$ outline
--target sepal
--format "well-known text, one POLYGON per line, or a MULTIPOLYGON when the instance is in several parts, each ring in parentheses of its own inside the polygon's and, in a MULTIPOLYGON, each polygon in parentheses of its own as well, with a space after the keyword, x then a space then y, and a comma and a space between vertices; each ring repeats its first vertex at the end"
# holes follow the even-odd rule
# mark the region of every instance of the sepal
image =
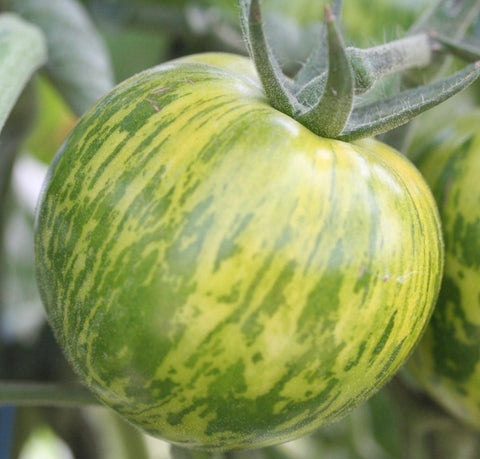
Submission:
POLYGON ((438 43, 438 50, 444 50, 457 57, 465 61, 470 62, 474 62, 480 60, 480 48, 458 41, 457 41, 445 36, 445 35, 430 31, 430 35, 433 40, 438 43))
POLYGON ((377 135, 393 129, 406 123, 416 116, 453 96, 473 83, 480 75, 480 62, 476 62, 448 78, 419 87, 403 91, 396 96, 357 108, 353 111, 343 132, 337 138, 344 140, 350 140, 377 135))
MULTIPOLYGON (((307 60, 295 76, 294 81, 297 88, 302 88, 323 73, 326 73, 327 69, 327 51, 328 47, 327 38, 327 29, 323 23, 319 25, 319 33, 316 41, 317 45, 312 50, 307 60)), ((342 9, 343 1, 341 0, 334 0, 332 6, 333 17, 340 18, 342 9)))
POLYGON ((283 73, 272 51, 267 42, 266 38, 260 9, 259 0, 240 0, 241 12, 241 19, 242 29, 247 42, 247 46, 256 67, 264 89, 267 96, 272 106, 286 114, 292 116, 299 111, 299 106, 292 93, 292 88, 286 77, 283 73))
POLYGON ((348 120, 353 107, 354 89, 354 79, 353 72, 343 40, 342 36, 336 23, 334 13, 327 6, 326 15, 328 46, 328 65, 327 78, 321 95, 313 106, 297 117, 298 121, 308 127, 315 133, 322 136, 335 138, 342 132, 348 120))

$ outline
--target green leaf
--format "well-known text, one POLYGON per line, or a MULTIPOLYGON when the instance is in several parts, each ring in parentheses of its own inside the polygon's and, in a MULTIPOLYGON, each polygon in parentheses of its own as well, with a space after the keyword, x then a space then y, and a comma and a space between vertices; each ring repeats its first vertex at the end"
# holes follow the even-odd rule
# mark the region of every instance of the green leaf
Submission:
POLYGON ((47 66, 47 72, 74 112, 79 116, 103 95, 111 89, 114 83, 109 56, 103 43, 91 20, 83 6, 75 0, 10 0, 10 8, 42 29, 47 39, 49 55, 47 66))
POLYGON ((39 29, 21 19, 15 15, 7 13, 0 14, 0 130, 2 129, 15 103, 20 95, 22 90, 33 74, 46 60, 46 47, 43 35, 39 29))

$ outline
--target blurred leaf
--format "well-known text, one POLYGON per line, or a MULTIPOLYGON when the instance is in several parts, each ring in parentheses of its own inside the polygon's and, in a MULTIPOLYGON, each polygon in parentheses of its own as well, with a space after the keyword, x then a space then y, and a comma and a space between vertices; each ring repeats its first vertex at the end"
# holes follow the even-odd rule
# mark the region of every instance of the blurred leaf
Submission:
POLYGON ((28 328, 28 333, 40 323, 43 319, 36 286, 34 281, 33 262, 32 234, 33 218, 32 212, 25 212, 18 207, 14 196, 10 192, 11 175, 17 154, 20 149, 21 145, 32 126, 35 115, 35 96, 34 85, 28 84, 19 97, 4 126, 0 139, 0 247, 0 343, 24 336, 28 328), (10 303, 11 298, 15 298, 15 302, 10 303), (26 307, 14 307, 21 304, 26 307))
POLYGON ((231 454, 229 453, 213 452, 209 452, 197 450, 192 450, 179 447, 175 445, 171 445, 170 452, 171 459, 225 459, 227 458, 226 454, 231 454))
POLYGON ((116 428, 116 432, 120 445, 120 457, 124 457, 126 459, 148 459, 149 456, 143 433, 140 430, 128 423, 120 417, 113 413, 112 418, 113 422, 116 428))
POLYGON ((348 42, 353 42, 355 46, 366 47, 378 45, 402 37, 420 15, 428 6, 432 2, 429 0, 356 0, 354 1, 344 1, 342 20, 348 42))
POLYGON ((20 459, 46 459, 54 457, 60 459, 73 459, 73 455, 66 444, 59 438, 55 434, 48 426, 44 425, 35 430, 25 444, 20 454, 20 459))
POLYGON ((127 422, 113 411, 108 409, 101 405, 85 407, 81 410, 92 430, 95 432, 98 443, 98 449, 101 459, 169 459, 167 444, 143 433, 127 422), (151 441, 162 443, 163 449, 150 449, 146 444, 151 441))
POLYGON ((83 6, 75 0, 10 0, 10 8, 40 27, 47 38, 49 57, 47 64, 47 72, 72 109, 77 115, 81 115, 99 98, 111 89, 113 85, 113 76, 109 58, 102 40, 83 6))
POLYGON ((34 83, 37 93, 36 122, 31 133, 30 133, 22 147, 30 154, 41 161, 46 164, 50 163, 53 157, 76 122, 77 118, 73 113, 59 93, 47 79, 39 76, 34 83))
POLYGON ((377 393, 369 402, 372 431, 379 445, 392 457, 400 457, 402 449, 402 428, 400 424, 401 416, 397 405, 391 394, 388 390, 384 390, 377 393))
MULTIPOLYGON (((16 99, 15 104, 10 112, 6 121, 3 126, 0 137, 1 152, 0 155, 0 233, 2 232, 1 227, 4 222, 2 217, 5 207, 4 201, 8 190, 10 173, 17 153, 25 137, 32 127, 35 117, 35 93, 33 84, 28 84, 16 99)), ((14 84, 5 91, 2 91, 2 96, 6 97, 9 90, 14 91, 14 84)), ((4 81, 9 79, 0 76, 0 88, 4 81)))
POLYGON ((44 38, 40 30, 12 14, 4 13, 0 15, 0 130, 2 129, 8 116, 24 87, 34 72, 46 60, 46 50, 44 38))
POLYGON ((106 42, 109 48, 117 81, 122 81, 136 73, 163 62, 166 58, 168 50, 169 41, 166 35, 157 30, 128 27, 115 27, 107 23, 102 29, 106 42))
POLYGON ((4 342, 22 341, 34 339, 45 319, 44 312, 38 294, 35 282, 35 277, 33 261, 33 234, 32 225, 23 214, 19 212, 14 215, 9 215, 7 222, 5 234, 6 243, 4 247, 6 260, 1 285, 4 304, 0 329, 0 333, 4 342))

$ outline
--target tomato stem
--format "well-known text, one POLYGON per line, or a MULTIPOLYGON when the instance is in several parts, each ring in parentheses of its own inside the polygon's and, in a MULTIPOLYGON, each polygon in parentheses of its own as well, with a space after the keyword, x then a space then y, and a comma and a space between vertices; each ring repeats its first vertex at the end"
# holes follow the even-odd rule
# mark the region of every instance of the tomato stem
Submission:
POLYGON ((412 68, 420 68, 428 66, 431 62, 433 58, 433 48, 428 34, 422 33, 368 49, 349 48, 349 55, 355 70, 356 88, 356 93, 359 94, 366 92, 372 88, 377 81, 386 76, 412 68))
POLYGON ((99 404, 98 400, 94 398, 90 391, 80 384, 34 383, 30 382, 6 381, 0 381, 0 405, 45 406, 68 406, 72 407, 76 406, 91 405, 99 404))
MULTIPOLYGON (((447 78, 425 85, 415 84, 412 90, 402 90, 392 97, 376 99, 365 105, 365 99, 354 98, 369 91, 378 81, 391 74, 400 75, 411 69, 424 69, 436 64, 438 43, 424 30, 387 44, 368 49, 346 48, 334 13, 340 14, 341 2, 334 1, 334 9, 326 8, 325 23, 321 38, 303 67, 292 81, 284 74, 266 38, 262 18, 259 0, 240 0, 243 33, 268 99, 273 107, 294 118, 317 135, 345 140, 371 136, 386 132, 403 125, 422 112, 438 104, 462 90, 480 76, 480 69, 475 64, 447 78)), ((455 24, 460 28, 473 19, 471 14, 479 0, 468 0, 468 7, 459 9, 461 18, 456 17, 451 5, 448 13, 453 15, 455 24)), ((440 0, 437 6, 443 13, 446 6, 444 1, 440 0)), ((396 85, 402 89, 409 88, 404 85, 396 85)), ((444 47, 446 52, 452 52, 448 47, 444 47)), ((438 17, 432 12, 429 17, 438 17)))

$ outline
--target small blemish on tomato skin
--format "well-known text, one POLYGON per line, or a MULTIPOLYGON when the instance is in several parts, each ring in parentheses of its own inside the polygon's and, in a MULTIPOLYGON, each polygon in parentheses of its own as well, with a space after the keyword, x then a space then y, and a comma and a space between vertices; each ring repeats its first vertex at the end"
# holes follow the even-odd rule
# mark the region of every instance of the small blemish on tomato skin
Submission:
POLYGON ((172 86, 164 86, 155 89, 150 92, 150 94, 161 94, 166 92, 172 88, 172 86))
POLYGON ((453 177, 450 177, 446 180, 443 192, 442 201, 442 207, 440 208, 444 209, 447 205, 451 190, 453 182, 453 177))
POLYGON ((364 265, 362 265, 359 271, 358 278, 359 279, 361 279, 364 275, 366 272, 366 266, 364 265))
POLYGON ((156 112, 160 112, 161 109, 160 108, 155 100, 148 98, 147 97, 146 102, 147 102, 151 105, 156 112))
POLYGON ((397 277, 396 280, 397 283, 404 284, 409 277, 418 273, 418 271, 412 271, 410 272, 409 272, 397 277))

